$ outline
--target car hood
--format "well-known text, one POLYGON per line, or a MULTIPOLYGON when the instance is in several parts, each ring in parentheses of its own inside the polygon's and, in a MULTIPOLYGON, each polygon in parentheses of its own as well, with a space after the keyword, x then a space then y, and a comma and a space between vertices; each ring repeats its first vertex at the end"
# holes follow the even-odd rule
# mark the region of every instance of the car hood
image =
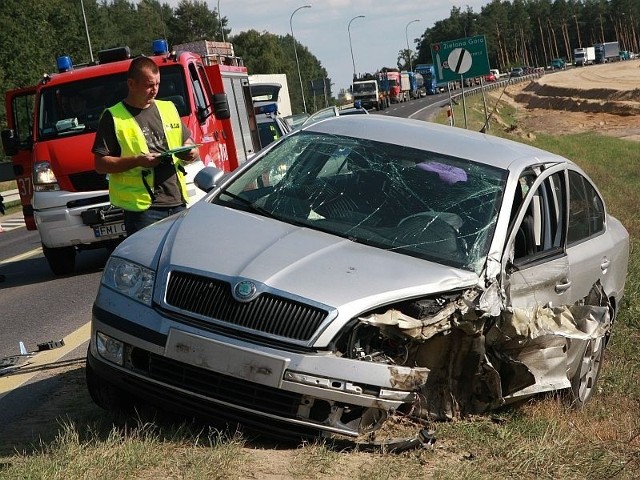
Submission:
POLYGON ((363 309, 405 298, 476 285, 479 279, 476 273, 450 267, 356 243, 343 238, 250 213, 199 201, 176 223, 162 252, 161 270, 168 271, 174 269, 188 270, 205 275, 210 272, 215 276, 227 277, 231 281, 249 279, 285 293, 337 308, 351 304, 354 309, 363 309))

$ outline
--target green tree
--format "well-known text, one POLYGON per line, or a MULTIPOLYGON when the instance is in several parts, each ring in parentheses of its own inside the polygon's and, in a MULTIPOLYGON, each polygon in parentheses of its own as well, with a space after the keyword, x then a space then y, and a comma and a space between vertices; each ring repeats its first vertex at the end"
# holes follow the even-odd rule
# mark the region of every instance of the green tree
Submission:
MULTIPOLYGON (((286 73, 293 113, 303 112, 304 108, 295 58, 293 39, 290 35, 280 36, 266 32, 259 32, 255 30, 250 30, 234 36, 231 40, 234 45, 235 53, 243 58, 250 74, 286 73)), ((318 60, 307 48, 296 42, 296 46, 304 92, 308 112, 325 106, 324 99, 315 99, 310 87, 310 81, 321 81, 327 77, 327 73, 318 60)), ((331 92, 327 93, 331 98, 331 92)))
POLYGON ((199 40, 212 40, 216 39, 222 41, 217 13, 209 10, 207 3, 203 1, 181 0, 173 16, 168 20, 169 36, 170 44, 179 44, 199 40))

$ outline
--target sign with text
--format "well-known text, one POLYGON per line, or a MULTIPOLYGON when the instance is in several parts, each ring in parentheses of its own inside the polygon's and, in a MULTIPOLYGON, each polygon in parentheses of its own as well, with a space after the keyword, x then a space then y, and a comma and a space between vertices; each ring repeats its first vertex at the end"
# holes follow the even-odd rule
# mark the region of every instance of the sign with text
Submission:
POLYGON ((484 35, 477 36, 442 42, 431 45, 431 52, 438 82, 447 82, 460 80, 461 76, 464 78, 471 78, 485 75, 489 73, 490 67, 488 58, 486 41, 484 35))

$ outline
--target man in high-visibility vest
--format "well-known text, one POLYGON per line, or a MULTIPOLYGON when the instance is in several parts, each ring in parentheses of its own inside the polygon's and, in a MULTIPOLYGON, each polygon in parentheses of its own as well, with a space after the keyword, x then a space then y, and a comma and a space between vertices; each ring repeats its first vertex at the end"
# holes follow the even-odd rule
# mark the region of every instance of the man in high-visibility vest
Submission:
POLYGON ((92 150, 95 160, 95 168, 98 173, 108 174, 110 202, 123 209, 125 228, 129 235, 161 219, 185 209, 188 201, 183 164, 199 159, 197 147, 174 156, 165 152, 184 145, 193 145, 190 131, 182 122, 173 102, 156 100, 160 81, 159 69, 152 59, 142 56, 131 61, 127 79, 128 95, 124 100, 109 108, 102 115, 92 150))

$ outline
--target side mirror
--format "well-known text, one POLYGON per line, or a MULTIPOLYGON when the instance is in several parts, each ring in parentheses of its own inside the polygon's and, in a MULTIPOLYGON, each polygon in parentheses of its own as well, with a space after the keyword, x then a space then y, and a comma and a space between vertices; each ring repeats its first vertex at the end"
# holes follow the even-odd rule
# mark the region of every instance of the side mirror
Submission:
POLYGON ((215 188, 220 181, 224 175, 224 171, 218 168, 212 166, 208 166, 203 168, 195 175, 194 180, 194 184, 199 188, 205 192, 208 192, 215 188))
POLYGON ((223 120, 228 119, 231 117, 227 95, 226 93, 219 93, 213 95, 213 103, 215 116, 219 119, 223 120))
POLYGON ((2 143, 5 154, 9 156, 13 156, 17 154, 19 149, 19 140, 16 135, 14 130, 10 129, 6 129, 1 132, 2 143))
POLYGON ((199 106, 197 108, 197 113, 196 113, 199 123, 203 124, 206 120, 211 114, 209 109, 199 106))

